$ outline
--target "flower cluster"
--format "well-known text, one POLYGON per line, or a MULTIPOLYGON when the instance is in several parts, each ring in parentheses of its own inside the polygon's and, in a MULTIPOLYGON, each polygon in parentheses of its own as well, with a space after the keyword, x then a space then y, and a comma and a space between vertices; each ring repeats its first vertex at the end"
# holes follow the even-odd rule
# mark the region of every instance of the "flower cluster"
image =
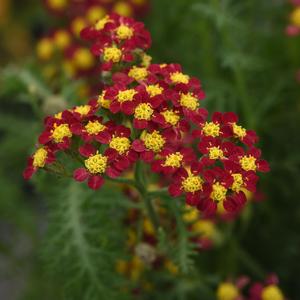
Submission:
MULTIPOLYGON (((82 94, 94 94, 97 85, 96 76, 99 76, 99 71, 97 67, 97 60, 88 49, 85 42, 80 39, 80 33, 82 29, 89 26, 99 28, 102 26, 98 21, 102 18, 109 12, 115 12, 124 17, 124 23, 128 16, 137 15, 143 15, 148 9, 148 0, 132 1, 113 1, 91 0, 78 1, 72 0, 46 0, 46 6, 50 12, 54 13, 56 17, 61 19, 66 20, 64 27, 53 29, 41 38, 37 44, 36 51, 38 57, 44 64, 43 70, 44 76, 48 79, 52 79, 62 72, 69 77, 76 78, 88 78, 90 86, 82 88, 82 94)), ((123 25, 118 31, 118 36, 124 39, 124 33, 126 36, 126 29, 123 25)), ((106 57, 112 55, 116 60, 116 53, 112 50, 106 50, 106 57)), ((138 32, 139 23, 135 22, 131 24, 138 32)), ((116 21, 119 19, 115 16, 116 21)))
POLYGON ((220 206, 230 212, 240 211, 246 201, 245 191, 255 192, 258 179, 257 172, 265 172, 269 170, 267 162, 261 159, 261 151, 254 146, 258 139, 254 131, 247 130, 240 125, 237 116, 233 113, 215 112, 209 120, 207 110, 201 107, 201 103, 205 95, 199 80, 184 73, 179 64, 151 64, 149 57, 145 52, 151 45, 151 35, 144 28, 143 24, 115 14, 111 14, 97 21, 95 25, 88 27, 82 31, 82 37, 93 42, 92 53, 101 59, 101 68, 105 74, 102 91, 98 97, 90 100, 86 105, 78 106, 45 119, 45 129, 38 140, 46 154, 42 155, 37 151, 29 161, 27 170, 33 170, 25 174, 27 178, 38 168, 44 168, 46 164, 53 164, 53 156, 62 151, 83 165, 73 170, 73 178, 78 181, 88 180, 88 185, 93 189, 100 188, 106 177, 115 178, 121 176, 122 172, 129 169, 138 161, 148 165, 152 172, 161 175, 168 188, 170 195, 174 197, 184 196, 188 204, 204 212, 206 216, 213 215, 220 206), (38 164, 34 157, 39 157, 38 164))
POLYGON ((277 276, 271 273, 266 279, 264 283, 258 282, 251 283, 249 278, 243 276, 239 278, 234 282, 230 281, 224 282, 219 285, 217 289, 217 299, 220 300, 283 300, 287 299, 281 290, 278 285, 279 283, 277 276))

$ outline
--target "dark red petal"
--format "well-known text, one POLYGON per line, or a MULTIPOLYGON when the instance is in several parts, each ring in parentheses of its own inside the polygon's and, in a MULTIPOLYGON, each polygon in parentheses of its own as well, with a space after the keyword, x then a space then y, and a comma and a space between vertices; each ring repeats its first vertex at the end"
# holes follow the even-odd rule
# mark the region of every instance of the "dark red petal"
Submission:
POLYGON ((96 149, 90 144, 85 144, 78 149, 80 154, 85 157, 88 157, 95 154, 96 153, 96 149))
POLYGON ((88 171, 84 168, 79 168, 75 170, 74 170, 73 174, 73 178, 77 181, 81 182, 85 181, 88 177, 89 175, 88 171))
POLYGON ((46 131, 44 132, 39 136, 38 140, 40 144, 44 144, 48 143, 51 139, 51 133, 46 131))
POLYGON ((133 149, 138 152, 142 152, 146 150, 146 149, 143 142, 140 140, 135 140, 134 142, 133 140, 132 147, 133 149))
POLYGON ((91 189, 96 190, 100 188, 104 183, 104 179, 101 176, 97 175, 93 175, 91 176, 90 176, 88 181, 88 185, 91 189))
POLYGON ((180 196, 182 192, 181 189, 180 184, 179 186, 176 182, 176 184, 171 184, 168 189, 170 195, 174 197, 180 196))

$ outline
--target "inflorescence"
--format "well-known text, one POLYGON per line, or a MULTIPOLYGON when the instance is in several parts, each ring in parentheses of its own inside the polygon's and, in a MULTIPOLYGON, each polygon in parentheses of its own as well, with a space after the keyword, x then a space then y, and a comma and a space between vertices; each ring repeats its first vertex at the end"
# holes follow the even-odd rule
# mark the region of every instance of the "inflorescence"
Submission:
POLYGON ((79 182, 87 180, 89 188, 97 189, 102 186, 106 178, 114 179, 121 176, 124 171, 131 169, 139 160, 149 165, 153 173, 160 174, 168 185, 169 194, 174 197, 183 195, 189 205, 196 207, 208 215, 214 214, 219 205, 229 212, 239 211, 246 201, 245 191, 255 192, 258 179, 257 173, 270 171, 266 161, 261 159, 261 151, 254 146, 258 139, 254 131, 245 129, 239 124, 237 116, 231 112, 225 113, 215 112, 209 119, 207 110, 200 106, 205 94, 199 80, 184 73, 179 64, 151 64, 151 57, 144 52, 151 46, 151 37, 143 24, 132 19, 114 14, 110 14, 81 31, 82 38, 92 43, 91 51, 101 62, 102 77, 104 88, 98 96, 91 99, 87 104, 75 107, 45 118, 45 127, 39 138, 39 147, 29 159, 24 175, 27 180, 40 168, 57 173, 64 169, 56 157, 60 151, 76 159, 78 166, 73 172, 73 178, 79 182))

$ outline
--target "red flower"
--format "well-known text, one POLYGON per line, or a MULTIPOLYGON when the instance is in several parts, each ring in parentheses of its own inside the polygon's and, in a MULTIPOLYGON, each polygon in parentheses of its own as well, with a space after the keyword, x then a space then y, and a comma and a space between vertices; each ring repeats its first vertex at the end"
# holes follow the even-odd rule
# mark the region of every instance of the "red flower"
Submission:
POLYGON ((169 148, 167 148, 161 152, 160 155, 162 158, 153 161, 151 165, 151 168, 153 172, 166 174, 172 174, 174 173, 185 165, 191 163, 191 162, 196 160, 196 157, 194 152, 193 149, 189 148, 183 148, 177 151, 174 150, 169 148))
POLYGON ((162 153, 163 150, 167 148, 167 146, 171 143, 171 139, 175 137, 170 136, 164 132, 160 132, 157 130, 151 130, 149 131, 145 131, 141 133, 140 139, 135 140, 132 145, 133 149, 140 154, 141 159, 142 159, 147 162, 151 162, 155 157, 155 155, 162 153))
POLYGON ((94 140, 100 142, 109 135, 109 133, 115 125, 112 121, 110 121, 103 123, 103 118, 101 117, 93 116, 89 118, 83 123, 81 122, 73 123, 71 126, 71 130, 73 134, 81 136, 81 137, 84 141, 85 142, 90 142, 94 140))
POLYGON ((75 180, 80 182, 88 180, 88 186, 92 189, 99 189, 103 185, 104 181, 104 175, 114 178, 120 176, 121 172, 129 166, 124 166, 122 160, 114 159, 108 155, 99 153, 92 145, 86 144, 79 149, 80 154, 86 158, 84 161, 84 167, 79 168, 74 171, 73 176, 75 180))
POLYGON ((26 179, 30 179, 35 172, 40 168, 44 168, 46 164, 50 164, 55 161, 55 157, 53 152, 49 148, 45 146, 46 147, 42 147, 38 148, 34 154, 28 158, 27 165, 27 166, 23 173, 23 177, 26 179))
POLYGON ((198 206, 201 197, 206 195, 208 191, 207 188, 208 187, 200 173, 201 173, 201 169, 199 169, 197 164, 192 164, 191 168, 187 170, 184 168, 179 169, 172 178, 172 182, 169 187, 169 192, 172 197, 177 197, 184 193, 186 198, 186 203, 193 206, 198 206))
POLYGON ((108 144, 108 148, 105 151, 105 155, 109 156, 111 160, 112 159, 121 159, 124 166, 126 165, 128 167, 134 162, 135 162, 138 156, 135 150, 132 148, 130 136, 132 135, 130 129, 122 125, 118 125, 111 129, 106 135, 102 135, 98 137, 98 141, 104 144, 108 144))

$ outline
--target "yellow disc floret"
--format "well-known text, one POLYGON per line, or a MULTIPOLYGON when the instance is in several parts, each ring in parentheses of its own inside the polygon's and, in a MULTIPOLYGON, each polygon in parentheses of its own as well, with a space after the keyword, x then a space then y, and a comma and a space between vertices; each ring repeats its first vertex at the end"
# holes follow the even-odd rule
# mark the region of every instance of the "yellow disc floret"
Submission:
POLYGON ((294 25, 298 27, 300 27, 300 7, 296 7, 298 8, 295 8, 291 14, 290 18, 290 22, 294 25))
POLYGON ((199 105, 198 99, 194 96, 193 95, 193 94, 189 92, 190 93, 185 94, 181 94, 180 101, 180 105, 184 107, 185 108, 189 109, 193 111, 197 109, 199 105))
POLYGON ((256 162, 256 158, 251 155, 247 155, 249 156, 243 156, 239 161, 241 166, 243 170, 248 171, 255 171, 257 169, 256 162))
POLYGON ((275 285, 270 285, 266 287, 265 287, 262 292, 261 296, 262 300, 283 300, 284 298, 284 296, 280 289, 275 285))
POLYGON ((86 15, 87 20, 91 23, 94 23, 100 19, 101 19, 105 16, 106 12, 104 8, 100 6, 93 6, 89 8, 86 15))
POLYGON ((180 120, 180 116, 177 113, 172 110, 166 110, 161 113, 165 119, 165 121, 173 126, 175 126, 178 122, 180 120))
POLYGON ((246 129, 245 129, 241 126, 240 126, 235 123, 233 123, 232 127, 234 135, 239 138, 243 138, 245 137, 247 133, 246 134, 246 129))
POLYGON ((220 300, 237 300, 235 299, 239 296, 239 292, 237 288, 231 283, 223 283, 219 285, 217 292, 217 299, 220 300))
POLYGON ((74 112, 75 112, 83 116, 88 114, 90 112, 91 108, 91 106, 89 105, 80 105, 82 106, 78 106, 74 108, 74 112))
POLYGON ((32 162, 33 167, 38 168, 43 168, 45 165, 48 153, 44 148, 40 148, 34 153, 33 158, 33 164, 32 162))
POLYGON ((202 130, 204 135, 206 136, 217 137, 220 135, 220 125, 213 122, 206 122, 204 125, 202 130))
POLYGON ((110 102, 112 101, 105 99, 104 93, 105 94, 105 92, 101 92, 103 93, 100 96, 99 94, 98 100, 99 101, 97 101, 99 105, 107 109, 110 107, 110 102))
POLYGON ((43 38, 38 42, 36 50, 37 54, 37 56, 41 59, 45 60, 49 60, 51 57, 53 53, 54 49, 54 45, 50 38, 43 38))
POLYGON ((127 89, 129 90, 119 91, 119 92, 117 96, 117 98, 118 102, 122 103, 128 101, 132 101, 134 96, 137 92, 133 89, 127 89))
POLYGON ((128 39, 132 37, 134 32, 132 28, 128 26, 124 25, 120 25, 116 30, 116 34, 119 39, 123 40, 128 39))
POLYGON ((107 165, 107 162, 108 158, 102 154, 96 153, 95 155, 91 156, 87 159, 84 162, 85 166, 90 173, 95 174, 100 173, 104 173, 106 169, 107 165))
POLYGON ((211 199, 217 202, 220 202, 225 200, 226 198, 227 190, 223 185, 218 182, 217 182, 212 185, 212 191, 210 195, 211 199))
POLYGON ((61 124, 57 126, 57 124, 54 124, 53 130, 51 130, 52 135, 51 136, 55 143, 60 143, 64 140, 63 139, 67 137, 68 138, 72 137, 72 132, 71 132, 68 124, 61 124))
POLYGON ((171 73, 170 76, 171 81, 176 84, 180 83, 187 84, 189 81, 189 76, 184 74, 180 72, 174 72, 176 73, 171 73))
POLYGON ((213 160, 219 159, 223 159, 224 158, 224 154, 222 150, 218 147, 213 147, 209 148, 209 158, 213 160))
POLYGON ((64 9, 65 8, 66 8, 69 3, 69 1, 67 0, 47 0, 48 5, 53 9, 60 10, 64 9))
POLYGON ((108 62, 113 61, 111 62, 116 63, 120 61, 122 56, 122 51, 116 47, 105 47, 103 53, 103 58, 105 62, 108 62))
POLYGON ((165 138, 156 130, 151 133, 145 133, 141 138, 144 142, 146 148, 155 152, 160 152, 165 144, 165 138))
POLYGON ((192 225, 192 232, 200 235, 207 238, 213 238, 213 235, 214 237, 216 231, 214 223, 210 220, 206 220, 202 219, 204 220, 199 220, 192 225))
POLYGON ((130 140, 128 138, 124 137, 113 137, 110 142, 109 144, 110 148, 112 148, 116 150, 120 155, 124 154, 129 150, 130 146, 130 140))
POLYGON ((84 18, 80 17, 76 17, 72 22, 71 25, 71 29, 73 33, 77 36, 79 36, 82 29, 86 27, 87 25, 86 20, 84 18))
POLYGON ((234 173, 233 175, 232 173, 233 180, 234 180, 232 185, 231 188, 234 192, 239 192, 243 187, 243 183, 244 185, 242 174, 238 173, 234 173))
POLYGON ((151 56, 144 53, 142 54, 141 55, 141 61, 142 59, 141 64, 142 66, 147 67, 151 64, 152 57, 151 56))
POLYGON ((90 121, 85 125, 85 129, 87 133, 92 134, 97 134, 102 131, 106 129, 106 126, 97 121, 90 121))
POLYGON ((186 222, 190 223, 194 222, 198 220, 200 215, 199 214, 199 210, 193 207, 187 207, 187 211, 185 212, 184 212, 183 216, 183 220, 186 222))
POLYGON ((79 69, 83 70, 87 70, 93 67, 95 61, 93 56, 89 49, 81 48, 80 48, 75 51, 73 58, 74 63, 79 69))
POLYGON ((175 152, 170 154, 166 157, 165 162, 162 166, 173 167, 179 168, 183 159, 183 155, 179 152, 175 152))
POLYGON ((149 103, 141 103, 135 108, 134 117, 137 119, 141 120, 145 120, 149 121, 150 120, 152 115, 154 111, 149 103))
POLYGON ((163 90, 163 88, 158 85, 160 84, 157 84, 153 85, 148 85, 146 88, 147 93, 152 97, 162 94, 163 90))
POLYGON ((122 16, 123 16, 127 17, 132 15, 133 12, 131 6, 125 1, 119 1, 114 5, 113 10, 114 12, 122 16))
POLYGON ((188 193, 188 192, 191 193, 198 192, 196 191, 202 190, 202 186, 203 180, 199 177, 191 174, 183 180, 182 185, 183 190, 188 193))
POLYGON ((128 76, 134 78, 136 81, 143 80, 147 77, 148 73, 147 69, 143 67, 137 67, 135 66, 131 68, 128 74, 128 76))
POLYGON ((111 20, 107 14, 105 17, 98 21, 95 25, 95 29, 98 30, 102 30, 105 26, 107 23, 111 22, 111 20))
POLYGON ((71 41, 71 37, 69 33, 65 30, 59 30, 55 32, 54 37, 54 41, 56 46, 60 49, 64 49, 70 45, 71 41))

